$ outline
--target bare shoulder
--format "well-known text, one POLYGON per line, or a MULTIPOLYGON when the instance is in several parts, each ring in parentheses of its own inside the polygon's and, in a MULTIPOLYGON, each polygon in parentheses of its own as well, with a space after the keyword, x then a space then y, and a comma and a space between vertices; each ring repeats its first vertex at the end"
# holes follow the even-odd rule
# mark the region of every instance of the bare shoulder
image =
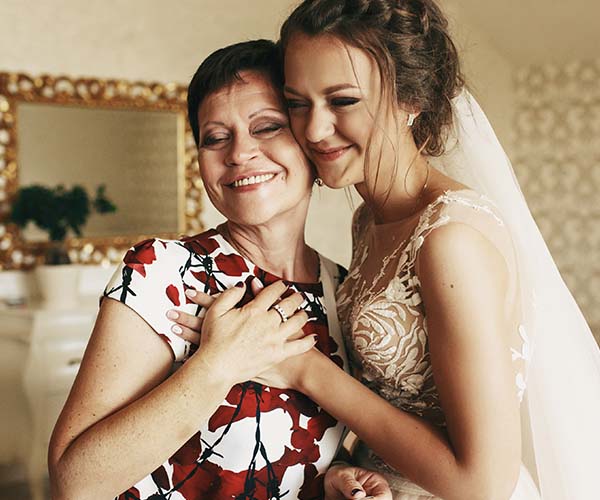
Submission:
POLYGON ((466 224, 459 222, 450 222, 435 229, 425 238, 419 252, 417 263, 417 271, 420 281, 432 288, 438 290, 448 287, 459 290, 463 287, 468 287, 472 290, 480 290, 488 284, 494 284, 501 287, 505 286, 508 271, 503 256, 487 237, 478 230, 466 224))

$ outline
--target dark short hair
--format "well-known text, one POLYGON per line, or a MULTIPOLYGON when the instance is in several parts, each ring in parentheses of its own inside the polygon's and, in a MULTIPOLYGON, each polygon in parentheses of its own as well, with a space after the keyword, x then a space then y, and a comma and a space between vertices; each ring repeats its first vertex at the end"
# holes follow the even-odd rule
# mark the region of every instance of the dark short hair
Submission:
POLYGON ((281 27, 281 44, 283 52, 291 38, 297 33, 313 36, 330 35, 369 54, 376 62, 380 72, 384 93, 399 104, 421 112, 411 130, 418 147, 422 147, 429 155, 439 155, 444 151, 445 135, 453 121, 451 99, 459 94, 464 84, 457 51, 449 33, 447 19, 434 0, 303 0, 281 27))
POLYGON ((263 39, 258 39, 234 44, 217 50, 210 54, 200 65, 196 71, 189 85, 187 98, 188 112, 188 119, 197 145, 199 145, 199 134, 198 111, 204 99, 210 94, 228 86, 235 82, 243 81, 239 73, 247 70, 260 72, 268 78, 276 89, 280 89, 283 85, 283 74, 280 53, 275 42, 263 39))

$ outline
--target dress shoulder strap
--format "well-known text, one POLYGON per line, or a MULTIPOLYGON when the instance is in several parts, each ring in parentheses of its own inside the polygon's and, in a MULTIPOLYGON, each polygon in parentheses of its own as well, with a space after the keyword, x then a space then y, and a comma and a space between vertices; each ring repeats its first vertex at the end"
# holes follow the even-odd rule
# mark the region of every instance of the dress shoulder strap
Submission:
POLYGON ((414 266, 417 259, 418 253, 428 235, 436 229, 452 222, 462 223, 474 228, 480 232, 505 254, 512 245, 505 229, 504 222, 492 201, 476 192, 471 190, 463 190, 459 191, 446 191, 427 206, 421 215, 415 228, 407 243, 402 256, 399 260, 396 275, 404 265, 414 266))
POLYGON ((320 266, 320 277, 323 288, 323 295, 327 318, 328 327, 330 336, 334 339, 340 348, 340 354, 342 358, 345 369, 348 370, 349 366, 345 348, 344 340, 338 318, 335 292, 341 280, 340 267, 329 259, 319 254, 320 266))

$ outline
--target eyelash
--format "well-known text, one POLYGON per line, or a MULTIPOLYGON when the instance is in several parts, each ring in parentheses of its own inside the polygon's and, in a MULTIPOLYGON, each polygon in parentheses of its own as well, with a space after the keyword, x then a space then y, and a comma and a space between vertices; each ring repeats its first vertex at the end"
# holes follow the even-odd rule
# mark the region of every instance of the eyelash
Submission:
POLYGON ((341 98, 336 98, 332 99, 331 103, 335 106, 338 107, 342 107, 351 106, 358 103, 361 100, 357 98, 347 97, 339 97, 341 98))
POLYGON ((205 137, 202 142, 202 146, 204 147, 213 146, 220 143, 224 142, 227 138, 225 137, 221 137, 217 138, 211 136, 205 137))
MULTIPOLYGON (((359 98, 349 97, 339 97, 331 99, 330 104, 334 107, 348 107, 356 104, 361 101, 359 98)), ((308 107, 308 104, 302 101, 298 100, 290 100, 292 99, 286 101, 286 103, 288 110, 300 109, 301 108, 308 107)))
POLYGON ((254 131, 255 134, 258 134, 268 132, 276 132, 284 128, 283 124, 276 123, 272 123, 267 125, 262 128, 259 128, 254 131))
MULTIPOLYGON (((261 128, 257 127, 252 133, 256 135, 263 134, 276 133, 286 127, 284 124, 276 123, 272 123, 266 125, 261 128)), ((218 136, 214 137, 209 135, 203 139, 202 144, 203 147, 208 147, 218 145, 225 142, 229 139, 230 135, 224 136, 218 136)))

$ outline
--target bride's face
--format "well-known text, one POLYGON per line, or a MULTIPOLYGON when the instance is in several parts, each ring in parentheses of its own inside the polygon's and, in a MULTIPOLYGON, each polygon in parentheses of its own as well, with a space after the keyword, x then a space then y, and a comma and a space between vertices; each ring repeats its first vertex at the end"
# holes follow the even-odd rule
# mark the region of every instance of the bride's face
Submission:
POLYGON ((326 35, 312 37, 301 34, 294 34, 285 50, 285 84, 284 93, 288 106, 292 130, 305 153, 312 160, 325 184, 335 189, 365 183, 365 165, 384 165, 394 163, 394 144, 398 133, 393 116, 396 107, 383 101, 380 73, 376 62, 363 50, 345 44, 337 38, 326 35))

